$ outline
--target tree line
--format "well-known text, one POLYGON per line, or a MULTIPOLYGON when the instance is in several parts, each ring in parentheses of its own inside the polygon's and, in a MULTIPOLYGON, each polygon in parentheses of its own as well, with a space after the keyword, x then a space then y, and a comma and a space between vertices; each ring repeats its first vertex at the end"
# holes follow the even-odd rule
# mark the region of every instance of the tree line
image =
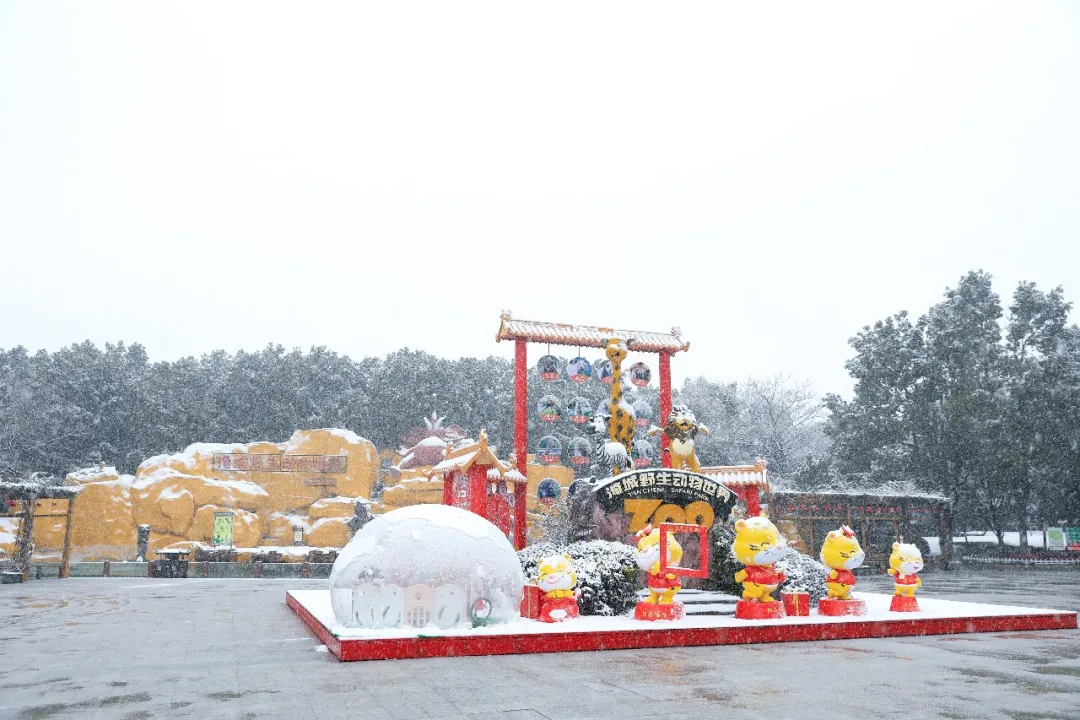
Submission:
MULTIPOLYGON (((819 396, 808 386, 783 375, 725 383, 702 378, 687 379, 674 401, 687 404, 710 431, 698 437, 698 456, 705 465, 744 463, 765 458, 776 481, 802 489, 890 487, 936 492, 949 497, 960 526, 1005 532, 1080 517, 1080 329, 1067 323, 1070 308, 1060 287, 1045 293, 1029 282, 1018 285, 1006 316, 987 273, 972 272, 917 321, 904 311, 862 329, 851 341, 855 354, 846 365, 855 382, 853 397, 819 396)), ((102 349, 88 341, 54 351, 0 350, 0 478, 23 477, 38 471, 58 475, 102 461, 130 473, 148 456, 179 450, 193 442, 281 441, 300 428, 343 427, 368 438, 379 448, 399 448, 401 436, 434 411, 474 434, 483 427, 504 457, 511 453, 513 436, 513 370, 511 361, 500 357, 448 359, 406 348, 385 356, 355 360, 320 346, 303 351, 270 344, 258 352, 215 353, 152 363, 141 344, 107 344, 102 349)), ((595 378, 579 385, 565 375, 548 382, 529 372, 530 451, 545 434, 557 436, 566 452, 573 438, 587 433, 565 417, 550 425, 540 420, 536 403, 550 393, 564 404, 579 396, 593 409, 604 405, 610 389, 595 378)), ((644 402, 651 422, 661 426, 655 386, 635 390, 627 383, 629 402, 644 402)))

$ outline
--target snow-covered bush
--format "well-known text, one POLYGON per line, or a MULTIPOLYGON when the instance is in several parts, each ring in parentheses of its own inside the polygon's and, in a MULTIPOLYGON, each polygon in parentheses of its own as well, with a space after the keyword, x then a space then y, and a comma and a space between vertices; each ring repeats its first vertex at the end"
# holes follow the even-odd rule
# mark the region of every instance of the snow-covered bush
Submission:
POLYGON ((612 541, 593 540, 560 545, 541 543, 530 546, 518 552, 526 579, 536 577, 538 564, 542 558, 563 553, 570 555, 578 580, 577 587, 581 594, 579 601, 579 611, 581 615, 621 615, 630 610, 636 603, 637 578, 638 569, 635 558, 635 550, 628 545, 612 541))
POLYGON ((730 524, 717 521, 710 530, 709 535, 711 545, 710 554, 710 567, 709 584, 711 589, 737 596, 741 596, 742 588, 740 584, 735 582, 734 577, 735 573, 743 569, 743 565, 733 558, 732 547, 734 540, 734 531, 730 524))
POLYGON ((818 601, 826 596, 827 590, 826 582, 829 571, 827 567, 815 559, 792 550, 781 559, 775 563, 777 569, 786 575, 787 579, 779 588, 781 592, 786 590, 791 591, 798 590, 809 593, 811 605, 816 605, 818 601))

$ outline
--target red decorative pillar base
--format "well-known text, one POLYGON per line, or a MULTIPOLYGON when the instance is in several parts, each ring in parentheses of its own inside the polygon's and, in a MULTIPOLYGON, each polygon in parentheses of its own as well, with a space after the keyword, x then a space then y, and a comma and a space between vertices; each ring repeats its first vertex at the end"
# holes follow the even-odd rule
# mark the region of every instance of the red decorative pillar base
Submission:
POLYGON ((818 608, 818 614, 825 616, 860 616, 865 615, 867 611, 865 602, 861 600, 852 600, 830 599, 826 598, 819 601, 818 608))
POLYGON ((660 604, 662 603, 655 603, 639 602, 636 606, 634 615, 635 619, 649 621, 682 619, 685 613, 683 603, 679 602, 660 604))
POLYGON ((569 619, 575 618, 579 617, 578 601, 576 597, 560 598, 554 599, 545 597, 541 599, 541 610, 538 617, 539 620, 550 623, 563 621, 569 619))
POLYGON ((784 606, 782 602, 765 602, 746 600, 738 600, 736 607, 735 617, 739 619, 753 620, 776 619, 785 618, 784 606))
POLYGON ((917 600, 914 596, 898 596, 894 595, 891 601, 890 610, 894 612, 918 612, 920 609, 917 600))

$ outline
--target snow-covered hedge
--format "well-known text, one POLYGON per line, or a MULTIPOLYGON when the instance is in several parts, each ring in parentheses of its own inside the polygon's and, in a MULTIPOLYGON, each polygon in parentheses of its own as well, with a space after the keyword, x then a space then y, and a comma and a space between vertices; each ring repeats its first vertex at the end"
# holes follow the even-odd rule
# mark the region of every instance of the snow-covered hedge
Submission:
POLYGON ((572 558, 580 592, 579 611, 581 615, 621 615, 633 608, 636 602, 637 579, 638 569, 635 559, 635 550, 628 545, 612 541, 590 540, 559 546, 549 543, 541 543, 530 546, 518 553, 526 579, 536 577, 539 561, 545 557, 566 553, 572 558))

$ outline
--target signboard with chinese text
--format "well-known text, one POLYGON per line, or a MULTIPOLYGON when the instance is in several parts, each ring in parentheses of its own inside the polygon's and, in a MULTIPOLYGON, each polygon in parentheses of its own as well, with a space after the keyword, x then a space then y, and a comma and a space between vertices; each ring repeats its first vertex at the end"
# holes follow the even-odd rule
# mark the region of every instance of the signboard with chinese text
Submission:
POLYGON ((625 473, 602 484, 594 492, 601 508, 608 513, 625 513, 630 515, 628 531, 632 533, 642 529, 647 523, 658 524, 662 522, 695 524, 710 527, 716 519, 727 520, 738 499, 727 487, 704 475, 687 471, 666 469, 644 469, 625 473))

